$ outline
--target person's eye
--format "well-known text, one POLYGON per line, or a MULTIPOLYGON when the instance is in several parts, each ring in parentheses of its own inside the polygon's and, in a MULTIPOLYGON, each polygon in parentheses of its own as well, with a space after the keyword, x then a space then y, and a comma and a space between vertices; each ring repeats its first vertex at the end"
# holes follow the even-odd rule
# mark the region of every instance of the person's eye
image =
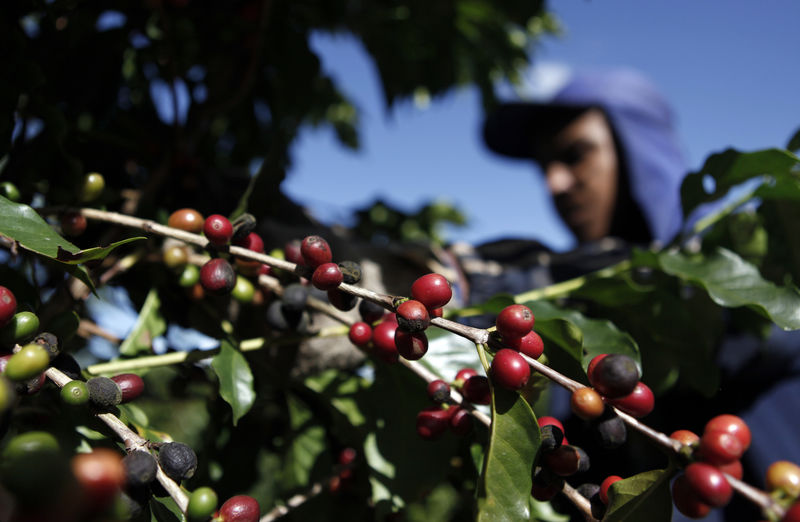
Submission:
POLYGON ((573 145, 565 149, 559 156, 559 160, 566 165, 571 166, 577 165, 583 161, 593 148, 592 144, 581 142, 573 145))

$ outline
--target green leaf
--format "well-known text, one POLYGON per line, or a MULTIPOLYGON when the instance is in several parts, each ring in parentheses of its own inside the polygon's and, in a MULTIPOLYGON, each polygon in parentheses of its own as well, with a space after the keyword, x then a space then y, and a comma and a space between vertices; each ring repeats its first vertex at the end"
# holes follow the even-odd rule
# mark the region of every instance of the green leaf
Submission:
POLYGON ((27 205, 10 201, 4 197, 0 196, 0 233, 16 241, 25 249, 58 261, 59 249, 75 254, 81 249, 60 236, 34 209, 27 205))
POLYGON ((316 421, 313 412, 299 398, 290 394, 287 399, 291 428, 292 428, 291 441, 285 458, 281 484, 286 490, 308 486, 310 482, 312 471, 317 460, 326 450, 326 432, 323 426, 316 421))
POLYGON ((366 388, 364 380, 357 376, 345 374, 338 370, 332 369, 306 379, 305 384, 312 390, 322 395, 328 403, 346 417, 350 424, 355 427, 362 426, 366 421, 365 415, 356 399, 356 394, 361 393, 366 388))
POLYGON ((150 502, 151 512, 151 522, 186 522, 186 517, 180 510, 171 497, 153 497, 150 502))
POLYGON ((219 394, 233 409, 233 424, 236 425, 239 419, 247 413, 254 403, 255 393, 253 386, 253 375, 247 361, 240 351, 235 348, 228 340, 221 340, 220 352, 212 360, 211 365, 219 379, 219 394))
POLYGON ((492 421, 489 444, 484 461, 484 466, 478 489, 478 521, 511 521, 528 520, 530 516, 531 477, 535 459, 541 443, 539 427, 534 414, 527 402, 518 393, 494 387, 492 407, 492 421))
POLYGON ((672 517, 672 500, 670 490, 670 480, 674 470, 670 467, 663 470, 653 470, 644 472, 612 484, 609 489, 609 504, 603 522, 637 521, 660 522, 669 522, 672 517))
POLYGON ((663 271, 696 283, 702 286, 717 304, 727 307, 749 306, 770 319, 785 330, 800 329, 800 293, 794 288, 780 287, 762 278, 758 269, 731 251, 719 248, 707 255, 688 255, 675 251, 666 251, 658 255, 663 271))
POLYGON ((166 322, 160 314, 160 301, 157 291, 154 287, 149 292, 141 309, 135 325, 131 332, 120 345, 120 354, 128 356, 134 356, 141 352, 150 352, 153 339, 166 331, 166 322))
POLYGON ((60 262, 73 265, 87 262, 87 261, 104 259, 111 251, 120 246, 135 241, 147 239, 147 237, 139 236, 118 241, 104 247, 95 247, 78 251, 77 253, 72 253, 59 246, 57 252, 56 260, 60 262))
POLYGON ((791 151, 796 152, 800 151, 800 129, 798 129, 788 142, 786 148, 791 151))

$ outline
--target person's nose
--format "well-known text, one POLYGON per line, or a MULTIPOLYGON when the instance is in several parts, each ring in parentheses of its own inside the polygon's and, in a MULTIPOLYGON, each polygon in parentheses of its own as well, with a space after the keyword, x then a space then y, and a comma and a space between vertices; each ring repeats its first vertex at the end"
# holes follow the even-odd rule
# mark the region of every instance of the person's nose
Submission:
POLYGON ((554 161, 547 165, 545 174, 548 188, 552 196, 556 196, 567 192, 572 188, 575 183, 575 177, 567 166, 562 163, 554 161))

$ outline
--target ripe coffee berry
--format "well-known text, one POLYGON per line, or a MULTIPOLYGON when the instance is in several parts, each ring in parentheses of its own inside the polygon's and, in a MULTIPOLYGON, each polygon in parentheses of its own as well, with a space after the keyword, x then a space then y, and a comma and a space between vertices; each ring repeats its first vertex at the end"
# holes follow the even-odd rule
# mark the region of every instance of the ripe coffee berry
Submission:
POLYGON ((284 255, 286 260, 292 263, 302 265, 306 264, 301 252, 301 241, 297 239, 286 242, 284 246, 284 255))
POLYGON ((363 347, 369 343, 372 337, 372 329, 370 325, 364 322, 356 322, 351 327, 348 336, 350 341, 356 346, 363 347))
POLYGON ((694 462, 685 467, 685 476, 687 481, 695 493, 702 502, 712 507, 720 507, 726 505, 730 500, 733 494, 733 490, 727 480, 717 468, 709 464, 702 462, 694 462))
POLYGON ((370 300, 363 299, 359 304, 358 308, 359 314, 364 322, 371 324, 382 318, 386 310, 380 305, 370 300))
POLYGON ((89 508, 93 511, 99 511, 109 506, 125 482, 125 472, 122 462, 122 456, 116 451, 105 448, 97 448, 89 453, 80 453, 74 456, 71 461, 72 472, 78 484, 89 508))
POLYGON ((223 246, 229 243, 233 235, 233 228, 229 220, 224 216, 217 214, 213 214, 205 219, 203 227, 203 232, 210 243, 216 246, 223 246))
POLYGON ((422 410, 417 414, 416 421, 416 430, 418 435, 425 440, 434 440, 438 438, 448 429, 449 425, 450 416, 447 411, 438 406, 432 406, 422 410))
POLYGON ((558 475, 564 477, 572 475, 578 472, 588 470, 590 464, 588 456, 583 450, 575 446, 567 445, 562 445, 554 450, 543 455, 543 463, 549 470, 558 475))
POLYGON ((0 286, 0 327, 5 326, 13 318, 16 313, 17 307, 16 299, 12 291, 3 286, 0 286))
POLYGON ((505 388, 512 390, 518 390, 525 386, 530 376, 530 368, 525 360, 514 350, 503 348, 496 353, 490 367, 490 378, 497 384, 505 388))
POLYGON ((601 501, 605 504, 609 504, 608 494, 608 490, 611 485, 616 482, 622 480, 622 477, 613 475, 606 478, 601 482, 599 492, 599 497, 601 501))
POLYGON ((407 360, 419 360, 427 353, 428 347, 428 342, 427 337, 423 331, 411 333, 403 331, 399 326, 395 331, 394 341, 396 349, 400 356, 407 360))
POLYGON ((539 424, 540 428, 548 425, 552 425, 558 427, 564 433, 564 427, 561 421, 555 417, 549 416, 542 416, 537 418, 537 423, 539 424))
POLYGON ((699 443, 700 437, 695 433, 688 430, 676 430, 670 434, 670 438, 677 440, 684 445, 690 445, 694 444, 699 443))
POLYGON ((305 264, 312 268, 315 268, 321 265, 332 261, 332 254, 329 245, 325 239, 316 235, 305 237, 301 244, 300 252, 305 264))
POLYGON ((77 237, 83 234, 87 227, 87 219, 79 212, 66 212, 61 217, 61 228, 63 233, 68 236, 77 237))
POLYGON ((204 220, 201 214, 193 209, 185 208, 173 212, 168 219, 168 226, 174 228, 197 234, 202 233, 204 226, 204 220))
POLYGON ((262 238, 257 233, 251 232, 242 238, 234 241, 234 245, 259 253, 264 253, 264 243, 262 238))
POLYGON ((533 312, 526 306, 519 304, 516 304, 505 307, 498 315, 496 321, 497 332, 506 340, 513 338, 520 338, 525 336, 532 330, 535 320, 533 312))
POLYGON ((427 386, 427 394, 432 401, 438 403, 443 403, 449 400, 451 392, 450 386, 444 381, 439 379, 430 382, 427 386))
POLYGON ((737 479, 741 480, 743 477, 743 467, 740 460, 737 460, 730 463, 722 465, 716 467, 720 472, 725 473, 737 479))
POLYGON ((599 394, 591 388, 585 387, 579 388, 572 392, 570 402, 570 406, 573 412, 579 417, 585 420, 595 419, 599 417, 604 413, 605 405, 599 394))
POLYGON ((457 372, 455 378, 455 382, 457 387, 461 387, 466 380, 472 377, 477 375, 477 371, 472 368, 463 368, 457 372))
POLYGON ((452 290, 450 284, 444 276, 434 273, 430 273, 419 278, 411 285, 411 295, 413 299, 421 302, 424 306, 430 310, 443 307, 449 302, 452 297, 452 290))
POLYGON ((487 405, 491 403, 491 392, 488 379, 486 376, 480 375, 474 375, 464 380, 461 388, 461 392, 466 400, 474 404, 480 404, 487 405))
POLYGON ((635 389, 640 377, 638 367, 633 359, 623 354, 609 354, 598 362, 594 367, 590 376, 590 382, 595 389, 602 395, 607 398, 618 398, 630 394, 635 389))
POLYGON ((376 352, 379 358, 388 363, 394 363, 398 361, 399 355, 394 339, 397 326, 396 322, 384 320, 373 329, 372 341, 376 352))
POLYGON ((420 301, 414 300, 408 300, 403 302, 397 307, 396 314, 400 330, 411 333, 416 332, 421 332, 429 326, 430 322, 430 316, 425 306, 420 301))
POLYGON ((693 488, 689 483, 685 475, 682 474, 675 479, 672 486, 672 493, 673 501, 677 509, 685 516, 696 519, 703 518, 711 512, 711 507, 700 500, 699 496, 695 492, 693 488))
POLYGON ((252 497, 245 495, 237 495, 227 500, 220 508, 217 516, 220 522, 258 522, 260 515, 260 507, 257 501, 252 497))
POLYGON ((542 355, 544 348, 543 342, 540 336, 532 330, 522 337, 514 337, 503 340, 508 346, 534 359, 538 359, 542 355))
POLYGON ((449 427, 457 435, 465 435, 471 431, 473 422, 471 414, 466 410, 460 407, 452 406, 449 408, 454 411, 450 412, 449 427))
POLYGON ((236 274, 233 268, 227 260, 220 258, 214 258, 205 263, 200 270, 200 282, 204 290, 209 293, 215 295, 226 295, 231 293, 236 283, 236 274))
POLYGON ((614 399, 607 399, 607 403, 636 418, 641 418, 649 414, 654 408, 654 396, 650 388, 639 380, 633 391, 629 395, 614 399))
POLYGON ((169 477, 178 482, 182 480, 191 478, 194 474, 197 467, 197 457, 195 453, 188 445, 177 442, 165 443, 159 447, 158 461, 162 469, 169 477))
POLYGON ((723 414, 715 417, 708 421, 704 428, 704 432, 715 431, 724 431, 732 434, 738 439, 742 447, 742 451, 746 451, 749 447, 751 442, 751 434, 750 430, 744 421, 738 416, 727 414, 723 414))
POLYGON ((330 262, 318 265, 313 273, 311 281, 315 288, 325 291, 334 289, 340 285, 343 281, 343 275, 337 264, 330 262))
POLYGON ((705 431, 700 440, 699 451, 699 455, 702 460, 711 464, 718 466, 730 463, 739 459, 744 452, 743 446, 738 438, 733 434, 727 431, 715 430, 715 431, 705 431))
POLYGON ((124 403, 131 401, 139 397, 144 392, 144 383, 140 376, 130 373, 121 374, 111 377, 111 380, 117 383, 121 390, 122 396, 121 402, 124 403))

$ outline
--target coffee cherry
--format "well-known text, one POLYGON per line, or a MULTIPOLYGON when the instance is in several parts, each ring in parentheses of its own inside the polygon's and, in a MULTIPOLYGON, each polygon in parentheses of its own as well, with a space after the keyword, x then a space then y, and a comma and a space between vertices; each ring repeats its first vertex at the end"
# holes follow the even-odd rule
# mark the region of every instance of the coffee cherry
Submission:
POLYGON ((672 486, 672 493, 673 501, 677 509, 685 516, 695 519, 704 518, 711 510, 710 506, 702 502, 686 478, 686 476, 682 474, 675 479, 672 486))
POLYGON ((427 353, 428 347, 428 339, 424 332, 419 332, 411 333, 401 330, 399 326, 395 331, 394 344, 400 356, 407 360, 419 360, 427 353))
POLYGON ((24 381, 37 376, 46 370, 50 363, 50 358, 46 349, 38 344, 31 343, 26 345, 18 352, 14 354, 9 358, 5 368, 4 375, 13 381, 24 381))
POLYGON ((10 381, 1 375, 0 376, 0 419, 2 419, 5 412, 10 410, 16 399, 16 393, 13 386, 10 381))
POLYGON ((783 460, 774 462, 767 468, 765 479, 766 487, 768 491, 774 491, 780 489, 784 491, 789 495, 793 497, 800 495, 800 466, 790 461, 783 460))
POLYGON ((99 173, 93 172, 85 175, 80 188, 80 200, 84 203, 96 200, 102 193, 105 186, 105 182, 104 177, 99 173))
POLYGON ((640 379, 638 367, 633 359, 623 354, 609 354, 598 362, 594 368, 590 378, 590 382, 595 389, 602 395, 607 398, 617 398, 625 396, 632 393, 640 379))
POLYGON ((733 490, 727 480, 717 468, 709 464, 702 462, 694 462, 685 467, 685 476, 687 481, 702 502, 712 507, 721 507, 727 504, 733 496, 733 490))
POLYGON ((425 306, 420 301, 412 300, 408 300, 401 303, 397 308, 396 313, 399 327, 402 331, 411 333, 416 332, 420 332, 426 329, 430 323, 430 316, 425 306))
POLYGON ((209 487, 200 487, 193 491, 189 497, 189 501, 187 509, 187 514, 191 520, 206 520, 214 513, 217 508, 218 502, 218 497, 215 491, 209 487))
POLYGON ((591 421, 592 431, 598 445, 605 449, 613 449, 619 447, 625 443, 627 439, 627 429, 623 420, 610 408, 606 407, 603 415, 591 421))
POLYGON ((413 299, 421 302, 426 308, 430 310, 443 307, 449 302, 452 297, 452 289, 450 284, 444 276, 434 273, 430 273, 419 278, 411 285, 411 295, 413 299))
POLYGON ((594 370, 599 362, 610 354, 600 354, 592 358, 587 367, 586 373, 589 380, 591 382, 593 378, 594 370))
POLYGON ((532 330, 522 337, 514 337, 503 340, 506 345, 534 359, 538 359, 538 357, 542 355, 544 348, 543 342, 540 336, 532 330))
POLYGON ((250 280, 237 274, 235 284, 233 289, 231 292, 231 296, 240 303, 252 303, 255 297, 256 289, 250 280))
POLYGON ((162 260, 165 266, 171 269, 176 269, 187 265, 189 258, 189 254, 185 246, 173 244, 164 248, 162 252, 162 260))
POLYGON ((8 443, 2 452, 2 456, 3 460, 8 460, 20 458, 24 459, 35 453, 45 453, 54 454, 59 451, 59 445, 57 440, 51 433, 43 431, 30 431, 14 436, 8 443))
POLYGON ((166 443, 159 447, 158 462, 165 473, 171 478, 177 482, 182 480, 191 478, 195 473, 197 466, 197 457, 195 453, 188 445, 177 442, 166 443))
POLYGON ((252 497, 245 495, 237 495, 227 500, 221 507, 218 512, 219 522, 258 522, 260 515, 260 507, 257 501, 252 497))
POLYGON ((676 430, 670 434, 670 438, 677 440, 684 445, 691 445, 699 443, 700 437, 694 433, 688 430, 676 430))
POLYGON ((292 263, 300 265, 305 265, 306 263, 302 256, 301 249, 302 242, 296 239, 290 241, 285 244, 283 252, 286 260, 292 263))
POLYGON ((363 298, 358 307, 359 314, 364 322, 371 324, 382 318, 386 310, 381 305, 363 298))
POLYGON ((363 347, 368 344, 372 337, 372 328, 366 322, 356 322, 351 326, 348 337, 353 344, 359 347, 363 347))
POLYGON ((451 391, 450 387, 445 381, 438 379, 430 382, 427 386, 427 394, 432 401, 436 403, 444 403, 450 399, 451 391))
POLYGON ((576 446, 566 445, 562 445, 554 450, 543 455, 543 464, 554 473, 563 477, 570 476, 580 471, 584 471, 588 470, 590 462, 588 457, 584 451, 576 446))
POLYGON ((74 477, 81 487, 82 492, 91 510, 96 512, 108 507, 112 504, 115 497, 124 485, 125 481, 125 472, 120 454, 113 450, 105 448, 97 448, 88 453, 76 454, 71 460, 71 466, 74 477))
POLYGON ((461 392, 466 400, 474 404, 480 404, 487 405, 491 403, 491 391, 488 378, 482 375, 474 375, 464 380, 461 388, 461 392))
POLYGON ((21 194, 18 188, 12 183, 7 181, 0 183, 0 195, 8 199, 13 202, 19 202, 21 198, 21 194))
POLYGON ((265 314, 267 325, 272 329, 280 331, 303 331, 307 325, 308 319, 307 313, 302 309, 298 311, 293 310, 286 306, 284 302, 276 299, 268 306, 265 314))
POLYGON ((555 417, 549 416, 542 416, 537 418, 537 423, 539 424, 540 428, 548 425, 552 425, 558 427, 564 433, 564 427, 561 421, 555 417))
POLYGON ((472 368, 464 368, 459 370, 456 375, 454 380, 457 387, 460 387, 470 378, 477 375, 477 371, 472 368))
POLYGON ((87 227, 87 220, 81 213, 72 211, 73 212, 65 212, 61 217, 60 221, 61 229, 64 235, 72 237, 77 237, 83 234, 87 227))
POLYGON ((439 318, 443 317, 443 308, 434 308, 436 309, 429 310, 430 317, 433 318, 439 318))
POLYGON ((60 354, 60 350, 58 340, 54 334, 47 332, 42 332, 33 339, 32 343, 42 346, 47 352, 51 362, 60 354))
POLYGON ((520 338, 528 334, 533 327, 535 320, 534 315, 528 307, 520 304, 516 304, 505 307, 498 315, 496 321, 497 330, 504 339, 520 338))
POLYGON ((362 275, 362 269, 359 263, 349 260, 345 260, 338 263, 338 265, 343 275, 343 282, 352 285, 357 284, 361 281, 362 275))
POLYGON ((743 477, 743 467, 740 460, 736 460, 727 464, 721 465, 716 467, 720 472, 725 473, 737 479, 741 480, 743 477))
POLYGON ((178 282, 179 286, 186 288, 191 287, 198 283, 200 278, 200 269, 196 266, 192 264, 186 264, 181 273, 178 282))
POLYGON ((247 235, 240 239, 234 239, 233 242, 236 246, 239 246, 258 253, 264 253, 264 244, 263 240, 260 235, 254 232, 247 233, 247 235))
POLYGON ((789 507, 786 511, 780 522, 800 522, 800 501, 797 501, 789 507))
POLYGON ((12 291, 3 286, 0 286, 0 327, 2 327, 9 323, 16 313, 17 307, 16 299, 12 291))
POLYGON ((724 431, 733 434, 739 441, 742 447, 742 451, 746 451, 749 447, 751 442, 751 434, 750 430, 746 424, 741 418, 734 415, 727 414, 723 414, 715 417, 708 421, 703 431, 724 431))
MULTIPOLYGON (((12 386, 16 394, 25 395, 31 395, 37 393, 43 386, 46 379, 45 373, 40 373, 40 374, 29 379, 14 382, 12 386)), ((4 374, 9 361, 13 357, 12 353, 7 355, 0 356, 0 374, 4 374)), ((4 381, 9 381, 6 377, 2 377, 4 381)), ((0 424, 0 428, 2 428, 2 424, 0 424)))
POLYGON ((72 405, 81 405, 87 403, 90 397, 88 388, 85 382, 78 380, 72 380, 64 385, 61 389, 60 394, 61 399, 67 404, 72 405))
POLYGON ((332 261, 332 254, 329 245, 325 239, 316 235, 305 237, 301 244, 300 252, 305 264, 312 268, 315 268, 321 265, 332 261))
POLYGON ((372 338, 373 345, 378 356, 384 361, 388 363, 394 363, 398 361, 399 355, 395 342, 395 333, 398 327, 396 323, 384 320, 374 328, 372 338))
POLYGON ((348 447, 343 449, 342 449, 337 458, 337 461, 340 466, 349 466, 354 463, 358 455, 356 449, 348 447))
POLYGON ((235 286, 236 280, 236 275, 234 270, 227 260, 220 258, 215 258, 206 262, 202 267, 200 271, 200 282, 204 290, 214 295, 229 295, 235 286))
POLYGON ((321 264, 314 269, 311 281, 315 288, 325 291, 334 289, 342 283, 343 279, 342 273, 337 264, 331 262, 321 264))
POLYGON ((156 479, 157 469, 157 463, 155 458, 149 451, 139 450, 135 450, 126 455, 122 460, 123 465, 126 477, 126 486, 133 488, 140 488, 150 484, 156 479))
POLYGON ((343 291, 337 288, 335 288, 327 291, 328 301, 336 308, 343 311, 347 311, 352 310, 356 306, 358 299, 356 296, 343 291))
POLYGON ((471 431, 473 423, 471 414, 466 410, 457 406, 452 406, 449 408, 453 410, 450 414, 449 425, 451 430, 457 435, 461 436, 465 435, 471 431))
POLYGON ((562 430, 557 425, 544 425, 540 427, 541 441, 541 451, 544 453, 551 451, 566 443, 562 430))
POLYGON ((628 395, 618 398, 605 400, 607 403, 636 418, 641 418, 649 414, 654 409, 654 396, 650 388, 639 380, 633 391, 628 395))
POLYGON ((585 420, 595 419, 599 417, 603 414, 605 407, 602 399, 598 393, 590 387, 577 388, 571 395, 570 405, 573 412, 579 417, 585 420))
POLYGON ((309 288, 299 283, 293 283, 286 286, 282 297, 283 305, 286 310, 297 312, 305 310, 309 292, 309 288))
POLYGON ((437 439, 448 429, 450 416, 447 411, 438 406, 432 406, 422 410, 417 414, 416 421, 416 430, 418 435, 425 440, 433 440, 437 439))
POLYGON ((608 490, 611 485, 612 484, 621 480, 622 480, 622 477, 614 475, 610 475, 601 482, 599 492, 599 497, 601 501, 605 504, 609 504, 608 494, 608 490))
POLYGON ((205 236, 211 244, 218 247, 226 245, 229 243, 233 235, 233 228, 229 220, 224 216, 217 214, 213 214, 205 219, 203 227, 203 232, 205 236))
POLYGON ((144 390, 144 383, 141 377, 135 374, 129 373, 125 373, 110 377, 120 388, 122 395, 121 402, 124 403, 134 400, 142 394, 144 390))
POLYGON ((727 431, 715 430, 715 431, 705 431, 700 440, 699 451, 700 458, 704 461, 716 466, 727 464, 739 459, 745 451, 739 439, 733 434, 727 431))
POLYGON ((530 376, 530 368, 526 361, 514 350, 503 348, 496 353, 490 367, 490 376, 495 383, 505 388, 512 390, 518 390, 525 386, 530 376))
POLYGON ((38 330, 40 325, 38 317, 33 313, 28 311, 24 311, 15 314, 7 324, 0 331, 0 343, 10 346, 16 343, 21 343, 31 338, 38 330))
POLYGON ((122 391, 119 385, 111 379, 106 377, 98 376, 89 379, 86 384, 89 391, 89 396, 92 403, 96 406, 104 410, 108 410, 121 403, 122 399, 122 391))
POLYGON ((564 478, 555 474, 546 467, 540 467, 534 474, 532 481, 532 487, 531 494, 535 499, 543 502, 551 500, 555 495, 563 490, 564 482, 564 478))
POLYGON ((170 215, 168 219, 168 227, 175 228, 191 233, 198 234, 202 232, 204 227, 204 220, 201 214, 193 209, 186 208, 177 210, 170 215))

